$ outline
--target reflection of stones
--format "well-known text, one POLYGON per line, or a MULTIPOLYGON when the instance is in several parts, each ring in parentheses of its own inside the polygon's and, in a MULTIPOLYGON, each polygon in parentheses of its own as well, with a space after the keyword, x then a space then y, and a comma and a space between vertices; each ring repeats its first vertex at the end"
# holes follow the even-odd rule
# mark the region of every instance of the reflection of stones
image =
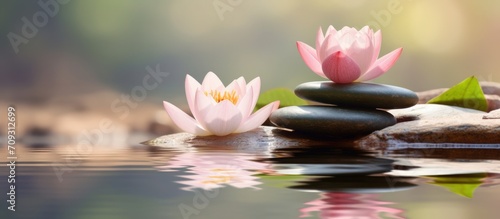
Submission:
POLYGON ((277 126, 305 133, 344 138, 365 135, 375 131, 395 124, 395 118, 387 112, 376 109, 381 108, 403 108, 412 106, 417 103, 418 99, 417 95, 413 92, 403 88, 387 85, 363 83, 339 84, 331 82, 319 81, 317 82, 309 82, 301 84, 295 89, 295 93, 300 97, 304 99, 321 103, 330 104, 322 106, 301 106, 285 107, 273 112, 270 117, 270 121, 277 126))
POLYGON ((368 147, 386 146, 392 144, 397 144, 403 142, 419 142, 442 143, 456 143, 495 144, 488 147, 500 148, 500 122, 496 119, 482 119, 487 113, 475 110, 443 105, 433 104, 422 104, 409 108, 389 111, 398 119, 399 123, 395 125, 375 132, 365 137, 357 142, 368 147))
POLYGON ((271 168, 280 174, 293 175, 364 175, 387 172, 392 170, 392 166, 393 160, 386 159, 356 154, 348 150, 344 151, 340 150, 332 151, 316 149, 312 147, 300 148, 295 149, 290 152, 284 152, 281 150, 277 150, 273 153, 273 157, 262 160, 271 164, 271 168))
POLYGON ((35 127, 30 127, 32 128, 28 128, 26 135, 22 139, 22 143, 28 147, 34 149, 43 149, 49 147, 49 146, 54 144, 53 137, 54 137, 52 132, 47 128, 35 127))
MULTIPOLYGON (((481 82, 481 86, 485 95, 485 96, 488 101, 488 111, 491 111, 496 109, 500 109, 500 83, 490 82, 481 82)), ((423 104, 427 102, 431 99, 439 95, 447 90, 446 88, 440 88, 442 89, 437 89, 420 92, 417 93, 417 94, 419 98, 419 103, 423 104)))
POLYGON ((313 178, 309 179, 306 181, 297 182, 295 186, 288 187, 294 189, 308 191, 334 191, 338 192, 361 193, 376 193, 393 192, 407 190, 416 187, 416 184, 408 182, 415 178, 404 177, 384 176, 327 176, 329 177, 313 178))
POLYGON ((361 194, 353 193, 331 192, 323 193, 319 199, 305 203, 309 207, 302 208, 300 217, 311 217, 313 212, 319 212, 319 218, 329 219, 338 218, 368 218, 372 219, 387 218, 396 218, 401 219, 405 218, 403 215, 404 211, 400 209, 389 207, 394 203, 379 201, 377 195, 378 194, 361 194))

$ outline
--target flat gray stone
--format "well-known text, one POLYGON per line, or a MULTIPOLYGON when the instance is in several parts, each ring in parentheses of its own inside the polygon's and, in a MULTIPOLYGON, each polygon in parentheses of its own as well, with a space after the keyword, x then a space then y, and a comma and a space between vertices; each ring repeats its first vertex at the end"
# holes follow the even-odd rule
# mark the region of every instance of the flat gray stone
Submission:
POLYGON ((365 83, 339 84, 327 81, 306 82, 296 87, 295 92, 296 95, 304 99, 321 103, 332 104, 342 106, 369 108, 375 108, 394 109, 410 107, 418 103, 418 96, 413 91, 403 88, 389 85, 365 83))
MULTIPOLYGON (((289 159, 280 156, 271 158, 273 164, 280 164, 281 171, 286 172, 285 164, 317 164, 326 162, 337 163, 343 162, 349 165, 356 165, 363 162, 353 157, 349 157, 349 152, 339 155, 344 159, 340 159, 331 156, 327 158, 328 154, 318 153, 323 150, 372 151, 380 150, 380 154, 387 154, 396 151, 407 159, 412 158, 420 158, 410 162, 416 162, 422 158, 471 159, 485 159, 494 160, 500 158, 500 144, 480 144, 478 140, 470 144, 456 143, 451 143, 449 136, 439 139, 440 134, 434 134, 434 140, 438 139, 437 143, 422 143, 426 140, 429 140, 432 134, 418 134, 418 130, 411 130, 417 127, 410 127, 399 132, 377 131, 360 139, 336 139, 296 132, 274 127, 262 126, 248 132, 223 136, 209 136, 201 137, 186 133, 178 133, 163 136, 144 142, 152 151, 191 152, 216 151, 248 153, 267 156, 270 152, 285 153, 292 151, 297 156, 289 159), (404 131, 408 132, 412 135, 417 132, 415 137, 409 136, 405 137, 404 131), (297 151, 304 151, 304 153, 297 153, 297 151), (317 159, 309 159, 313 156, 317 159), (422 136, 422 140, 417 139, 422 136), (414 142, 404 142, 406 140, 414 142)), ((480 168, 489 170, 484 172, 495 172, 500 173, 500 165, 493 163, 479 163, 486 166, 480 168)), ((481 134, 475 132, 468 136, 476 135, 476 139, 492 139, 492 131, 485 137, 481 134)), ((310 173, 319 171, 321 166, 306 170, 310 173)), ((374 165, 386 165, 372 160, 365 160, 374 165)), ((305 167, 312 168, 306 165, 300 165, 300 170, 305 171, 305 167)), ((433 168, 444 165, 430 163, 433 168)), ((469 162, 466 167, 474 167, 469 162)), ((394 126, 404 125, 405 121, 394 126)), ((415 166, 424 166, 420 163, 415 166)), ((478 170, 477 164, 474 169, 478 170)), ((456 167, 463 170, 463 167, 456 167)), ((413 117, 419 115, 409 115, 413 117)))
POLYGON ((192 147, 198 147, 197 151, 202 149, 200 148, 208 147, 212 149, 216 148, 237 150, 247 152, 259 152, 266 153, 275 149, 293 147, 300 147, 313 145, 330 147, 332 145, 336 145, 336 147, 344 147, 351 148, 353 147, 352 142, 340 142, 336 140, 320 138, 320 139, 308 138, 309 136, 274 127, 266 126, 262 126, 244 133, 232 134, 225 136, 196 136, 185 132, 167 135, 166 135, 141 143, 149 146, 174 150, 184 151, 188 151, 192 149, 192 147))
POLYGON ((350 137, 364 135, 368 134, 372 132, 396 124, 396 119, 391 114, 384 111, 378 110, 359 109, 328 106, 292 106, 279 109, 272 113, 270 117, 270 121, 279 127, 285 128, 300 132, 318 135, 323 135, 337 137, 350 137))

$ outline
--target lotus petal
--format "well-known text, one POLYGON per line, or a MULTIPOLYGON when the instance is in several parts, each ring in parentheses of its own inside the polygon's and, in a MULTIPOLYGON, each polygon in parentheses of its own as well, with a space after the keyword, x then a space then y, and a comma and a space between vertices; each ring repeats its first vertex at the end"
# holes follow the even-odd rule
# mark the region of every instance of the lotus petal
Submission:
POLYGON ((321 64, 316 56, 317 51, 308 45, 301 42, 297 42, 297 47, 299 51, 299 53, 306 64, 312 71, 319 75, 323 77, 325 77, 321 69, 321 64))
POLYGON ((358 81, 365 81, 373 79, 383 74, 389 70, 395 63, 399 57, 402 51, 402 47, 397 49, 387 54, 381 58, 376 61, 369 70, 358 79, 358 81))
POLYGON ((264 123, 273 111, 277 109, 279 106, 279 101, 275 101, 260 109, 249 117, 235 132, 238 133, 249 131, 258 127, 264 123))
POLYGON ((356 80, 360 76, 361 72, 359 66, 348 56, 347 56, 340 51, 338 51, 327 58, 323 63, 323 70, 326 76, 331 80, 336 83, 350 83, 356 80))
POLYGON ((168 102, 164 101, 163 103, 166 110, 172 120, 178 127, 184 131, 195 135, 202 136, 209 135, 210 133, 199 125, 198 122, 181 110, 172 104, 168 102))

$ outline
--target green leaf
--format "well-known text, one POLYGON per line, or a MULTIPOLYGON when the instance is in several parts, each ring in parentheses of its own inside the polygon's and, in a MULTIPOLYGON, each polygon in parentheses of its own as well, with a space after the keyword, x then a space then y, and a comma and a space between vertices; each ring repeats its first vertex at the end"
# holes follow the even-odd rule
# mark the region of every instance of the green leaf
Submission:
POLYGON ((269 90, 261 94, 258 100, 257 99, 256 110, 257 110, 274 101, 279 100, 280 102, 280 107, 303 105, 305 105, 308 103, 306 101, 301 99, 296 96, 292 90, 285 88, 275 88, 270 90, 269 90))
POLYGON ((487 111, 488 104, 481 87, 477 79, 473 75, 458 84, 452 87, 445 92, 438 96, 432 99, 427 102, 429 104, 440 104, 474 109, 483 111, 487 111))
POLYGON ((482 184, 483 180, 487 175, 484 173, 479 173, 477 174, 468 174, 448 176, 441 176, 431 177, 435 181, 430 184, 434 184, 445 188, 454 193, 468 198, 472 198, 475 190, 482 184))

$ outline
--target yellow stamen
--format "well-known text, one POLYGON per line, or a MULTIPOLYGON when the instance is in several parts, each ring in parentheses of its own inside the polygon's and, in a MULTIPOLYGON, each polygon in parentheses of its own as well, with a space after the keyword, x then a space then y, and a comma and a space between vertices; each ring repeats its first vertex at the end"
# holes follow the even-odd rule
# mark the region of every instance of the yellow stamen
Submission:
POLYGON ((200 183, 205 184, 226 184, 230 183, 234 180, 235 176, 235 170, 226 168, 213 168, 209 170, 215 174, 216 175, 209 175, 206 180, 204 180, 200 183))
POLYGON ((238 101, 239 97, 235 90, 233 90, 230 92, 226 91, 222 92, 215 90, 213 90, 209 92, 205 92, 206 97, 207 96, 210 96, 218 103, 224 100, 228 100, 234 104, 235 104, 235 106, 238 101))
POLYGON ((234 176, 208 176, 208 179, 201 182, 203 184, 225 184, 232 182, 234 178, 234 176))

